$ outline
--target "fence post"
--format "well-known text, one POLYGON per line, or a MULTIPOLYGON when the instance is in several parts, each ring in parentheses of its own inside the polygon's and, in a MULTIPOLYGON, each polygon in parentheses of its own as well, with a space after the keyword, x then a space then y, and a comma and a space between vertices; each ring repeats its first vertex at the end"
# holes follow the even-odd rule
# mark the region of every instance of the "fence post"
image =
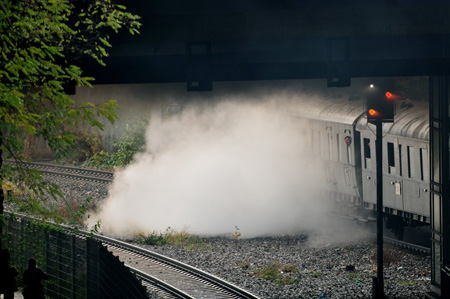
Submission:
POLYGON ((72 298, 75 299, 76 299, 76 290, 77 292, 76 283, 77 283, 76 278, 76 263, 77 259, 76 248, 76 238, 73 234, 71 239, 72 241, 72 298))
POLYGON ((95 299, 99 298, 99 266, 100 268, 99 261, 99 243, 87 237, 86 242, 86 250, 87 272, 87 297, 90 299, 95 299))

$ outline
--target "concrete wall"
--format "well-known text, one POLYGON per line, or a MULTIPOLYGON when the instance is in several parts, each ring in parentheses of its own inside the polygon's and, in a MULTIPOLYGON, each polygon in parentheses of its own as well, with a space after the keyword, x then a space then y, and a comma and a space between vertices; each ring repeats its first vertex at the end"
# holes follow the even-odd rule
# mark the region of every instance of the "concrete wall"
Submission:
POLYGON ((179 107, 182 103, 182 98, 186 88, 186 84, 126 84, 122 85, 96 85, 92 88, 86 87, 77 87, 76 93, 72 98, 76 103, 89 102, 99 104, 111 100, 115 100, 121 109, 117 111, 119 118, 112 124, 104 118, 100 119, 105 126, 104 130, 100 132, 107 143, 111 142, 115 138, 121 137, 129 125, 138 119, 144 118, 149 120, 156 118, 160 119, 169 106, 179 107))

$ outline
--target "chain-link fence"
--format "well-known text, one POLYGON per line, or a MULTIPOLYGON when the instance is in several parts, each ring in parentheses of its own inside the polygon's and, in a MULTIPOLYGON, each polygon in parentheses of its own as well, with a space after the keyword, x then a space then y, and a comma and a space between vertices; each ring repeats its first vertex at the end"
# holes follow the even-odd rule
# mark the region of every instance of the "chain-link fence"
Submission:
POLYGON ((22 286, 22 276, 28 264, 28 259, 32 257, 36 259, 38 266, 45 271, 50 278, 44 282, 46 296, 50 298, 148 298, 145 289, 130 271, 100 243, 90 238, 76 235, 54 225, 50 225, 35 222, 27 218, 6 217, 5 225, 6 239, 3 243, 4 248, 8 248, 11 254, 11 263, 20 271, 17 280, 18 285, 22 286))

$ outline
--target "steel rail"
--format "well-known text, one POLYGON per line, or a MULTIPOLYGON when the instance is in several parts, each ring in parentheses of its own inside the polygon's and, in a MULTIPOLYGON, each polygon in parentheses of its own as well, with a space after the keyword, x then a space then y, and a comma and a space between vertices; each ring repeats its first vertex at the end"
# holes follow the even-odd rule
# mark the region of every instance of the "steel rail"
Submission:
MULTIPOLYGON (((69 226, 61 224, 53 224, 60 227, 67 233, 75 235, 83 239, 91 238, 99 242, 115 255, 122 261, 137 278, 141 280, 141 284, 147 288, 149 294, 157 294, 159 298, 169 298, 189 299, 198 298, 239 299, 258 299, 258 297, 241 288, 213 275, 201 270, 165 256, 125 242, 108 237, 82 230, 75 229, 69 226), (127 258, 134 258, 134 261, 140 261, 132 264, 123 260, 127 258)), ((21 214, 15 214, 22 218, 32 219, 33 217, 21 214)))
POLYGON ((241 298, 256 299, 258 297, 224 280, 206 272, 173 259, 128 243, 117 240, 104 236, 93 234, 94 239, 103 243, 108 248, 120 252, 119 256, 123 258, 134 256, 151 264, 143 265, 137 275, 154 284, 169 285, 170 290, 179 289, 176 293, 177 298, 198 298, 197 296, 204 298, 241 298))
POLYGON ((383 238, 384 242, 403 248, 404 248, 418 252, 429 254, 431 254, 431 248, 415 244, 402 241, 398 240, 388 237, 384 236, 383 238))
POLYGON ((87 169, 83 168, 66 166, 62 166, 58 165, 45 163, 27 162, 17 162, 8 160, 6 163, 11 165, 15 165, 19 164, 26 169, 30 168, 34 168, 38 170, 45 175, 49 176, 64 177, 68 177, 74 179, 87 181, 91 181, 106 184, 112 183, 114 176, 114 172, 87 169))
MULTIPOLYGON (((383 236, 383 241, 386 243, 397 246, 401 248, 407 249, 418 252, 422 253, 431 254, 431 248, 422 246, 417 244, 407 242, 398 240, 387 236, 383 236)), ((347 216, 334 213, 328 211, 327 215, 350 222, 356 222, 358 221, 363 222, 367 222, 369 221, 365 219, 361 219, 358 215, 352 216, 347 216)), ((368 231, 366 233, 374 238, 376 238, 376 233, 375 233, 368 231)))

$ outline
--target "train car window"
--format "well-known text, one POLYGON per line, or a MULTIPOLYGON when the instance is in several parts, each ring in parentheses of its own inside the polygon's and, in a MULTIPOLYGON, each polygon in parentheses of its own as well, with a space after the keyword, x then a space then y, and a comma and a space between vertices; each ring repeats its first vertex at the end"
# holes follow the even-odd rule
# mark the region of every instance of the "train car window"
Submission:
POLYGON ((395 174, 395 163, 394 148, 394 144, 389 142, 387 144, 388 162, 388 170, 389 174, 395 174))
POLYGON ((410 146, 407 146, 407 151, 408 169, 408 177, 410 178, 414 178, 415 176, 415 159, 414 161, 415 155, 415 151, 414 147, 410 146))
POLYGON ((340 134, 337 134, 337 160, 340 161, 341 161, 341 145, 340 134))
POLYGON ((332 154, 333 154, 332 147, 332 135, 329 131, 328 136, 328 158, 331 162, 333 157, 332 154))
POLYGON ((429 167, 427 162, 428 160, 428 150, 423 148, 420 148, 420 179, 423 181, 427 177, 428 173, 428 167, 429 167))
POLYGON ((364 153, 364 163, 365 168, 367 168, 369 167, 368 163, 369 165, 371 157, 370 143, 370 139, 366 138, 363 139, 364 153))
POLYGON ((322 132, 320 131, 318 131, 318 139, 317 137, 318 143, 318 152, 320 157, 324 157, 322 155, 322 132))
POLYGON ((403 175, 402 166, 402 146, 400 143, 398 146, 399 152, 398 150, 399 156, 399 175, 401 176, 403 175))
MULTIPOLYGON (((431 130, 432 137, 433 143, 432 150, 433 148, 433 156, 435 157, 439 157, 440 149, 439 151, 440 145, 440 139, 439 134, 440 133, 435 130, 431 130)), ((435 183, 441 183, 440 169, 440 165, 439 161, 436 160, 438 159, 433 159, 433 161, 431 161, 432 165, 432 178, 435 183)))

